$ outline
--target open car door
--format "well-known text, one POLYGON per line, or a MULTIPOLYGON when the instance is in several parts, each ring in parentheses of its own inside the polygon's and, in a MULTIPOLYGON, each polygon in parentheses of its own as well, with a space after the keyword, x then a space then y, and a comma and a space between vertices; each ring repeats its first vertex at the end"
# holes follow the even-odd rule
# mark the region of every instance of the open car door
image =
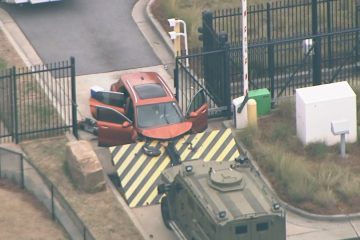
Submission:
POLYGON ((111 108, 101 106, 97 106, 96 109, 97 120, 98 134, 98 142, 99 146, 107 146, 122 145, 131 143, 135 142, 136 138, 137 138, 137 134, 133 126, 133 122, 123 114, 111 108))
POLYGON ((91 113, 94 118, 97 119, 96 108, 97 106, 101 106, 111 108, 115 110, 124 114, 125 110, 124 111, 125 99, 124 93, 115 92, 107 91, 95 91, 97 92, 92 92, 89 104, 91 113))
POLYGON ((208 106, 204 92, 204 89, 200 89, 197 93, 192 100, 187 110, 186 115, 187 119, 192 122, 192 130, 197 133, 200 132, 204 131, 207 127, 208 123, 208 106))

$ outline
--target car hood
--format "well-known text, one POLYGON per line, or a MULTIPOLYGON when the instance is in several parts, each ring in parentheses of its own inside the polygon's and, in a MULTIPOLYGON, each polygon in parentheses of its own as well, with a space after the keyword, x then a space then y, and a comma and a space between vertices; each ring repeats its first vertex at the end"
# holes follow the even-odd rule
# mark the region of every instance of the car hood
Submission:
POLYGON ((142 129, 140 131, 141 135, 145 136, 146 137, 161 140, 167 140, 178 137, 179 136, 188 132, 192 127, 192 123, 190 122, 180 122, 182 123, 178 123, 157 127, 156 128, 142 129))

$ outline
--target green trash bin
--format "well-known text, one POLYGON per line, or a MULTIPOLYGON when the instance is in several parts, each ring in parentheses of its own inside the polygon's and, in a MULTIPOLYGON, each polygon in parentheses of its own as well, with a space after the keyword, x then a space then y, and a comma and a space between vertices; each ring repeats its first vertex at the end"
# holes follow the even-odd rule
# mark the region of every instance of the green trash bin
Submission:
POLYGON ((248 92, 249 96, 249 99, 253 99, 256 100, 257 106, 257 112, 258 116, 261 116, 269 114, 271 109, 271 98, 269 90, 265 88, 260 89, 252 90, 248 92))

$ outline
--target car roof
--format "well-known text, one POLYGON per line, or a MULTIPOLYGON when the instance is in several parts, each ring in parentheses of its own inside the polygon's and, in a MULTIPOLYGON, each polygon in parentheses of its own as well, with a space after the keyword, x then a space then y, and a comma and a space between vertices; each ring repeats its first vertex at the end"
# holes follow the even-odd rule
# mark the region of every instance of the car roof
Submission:
POLYGON ((130 95, 136 105, 140 105, 156 103, 162 102, 175 101, 175 98, 170 89, 167 85, 165 81, 160 77, 160 75, 155 72, 137 72, 133 73, 123 74, 120 78, 130 95))

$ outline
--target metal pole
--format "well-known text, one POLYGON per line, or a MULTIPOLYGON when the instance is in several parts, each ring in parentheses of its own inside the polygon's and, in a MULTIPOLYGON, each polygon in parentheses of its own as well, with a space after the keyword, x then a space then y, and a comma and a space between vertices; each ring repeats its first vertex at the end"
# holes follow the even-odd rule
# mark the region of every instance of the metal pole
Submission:
MULTIPOLYGON (((178 19, 180 20, 175 20, 183 24, 183 34, 180 34, 184 36, 184 38, 185 44, 184 42, 185 48, 185 53, 188 57, 189 53, 188 55, 188 42, 187 31, 186 22, 182 20, 178 19)), ((189 58, 186 58, 186 67, 189 67, 189 58)))
POLYGON ((213 45, 214 39, 213 22, 213 14, 210 10, 206 10, 202 12, 202 19, 203 39, 203 48, 205 52, 214 50, 214 43, 213 45))
POLYGON ((230 85, 231 85, 231 81, 230 76, 231 76, 230 71, 231 71, 230 66, 230 44, 227 42, 226 41, 224 48, 224 58, 225 56, 224 63, 224 89, 225 95, 224 97, 226 102, 225 103, 227 107, 226 115, 230 118, 232 115, 231 108, 232 106, 231 101, 232 97, 230 85))
POLYGON ((317 13, 318 9, 317 4, 317 0, 312 0, 312 30, 314 47, 313 64, 313 85, 321 85, 321 39, 317 36, 318 32, 318 15, 317 13))
POLYGON ((51 207, 52 219, 55 220, 56 218, 55 213, 54 198, 54 187, 52 183, 51 186, 51 207))
POLYGON ((75 58, 73 57, 70 58, 71 66, 71 84, 72 108, 72 124, 73 134, 77 139, 79 138, 78 134, 77 117, 77 110, 76 91, 76 84, 75 79, 76 81, 75 70, 75 58))
POLYGON ((179 103, 179 75, 178 58, 175 58, 175 62, 174 77, 174 86, 176 93, 176 99, 179 103))
POLYGON ((241 3, 242 11, 242 53, 243 59, 242 57, 243 65, 243 95, 247 95, 248 89, 248 43, 247 24, 247 0, 242 0, 242 5, 241 3))
POLYGON ((24 158, 22 154, 20 154, 21 158, 20 159, 20 185, 23 190, 24 188, 24 161, 23 157, 24 158))
POLYGON ((341 136, 341 142, 340 146, 341 144, 340 148, 341 148, 340 150, 342 159, 343 157, 344 159, 346 155, 346 151, 345 147, 346 149, 345 142, 345 133, 342 133, 341 136))
MULTIPOLYGON (((332 31, 332 16, 331 12, 332 8, 332 1, 328 0, 327 1, 327 27, 328 33, 331 33, 332 31)), ((328 47, 327 49, 328 53, 329 67, 332 67, 332 58, 333 60, 332 53, 332 36, 329 35, 328 38, 328 47)))
MULTIPOLYGON (((268 71, 271 83, 271 90, 270 88, 272 103, 274 103, 274 99, 275 93, 274 95, 275 87, 274 79, 275 71, 275 65, 274 46, 273 44, 269 44, 268 47, 268 71)), ((270 7, 270 3, 267 3, 267 38, 268 42, 271 42, 272 37, 271 36, 271 22, 270 7)))
POLYGON ((12 85, 13 93, 12 104, 13 102, 13 122, 14 126, 12 130, 12 135, 13 141, 15 138, 15 142, 18 143, 19 143, 18 124, 18 113, 17 96, 16 77, 16 68, 14 65, 11 72, 12 85))
MULTIPOLYGON (((356 61, 356 65, 357 67, 357 63, 359 60, 359 31, 357 31, 356 34, 355 44, 356 48, 355 47, 356 61)), ((356 18, 355 20, 356 28, 359 28, 359 17, 360 3, 357 2, 356 9, 356 18)))

